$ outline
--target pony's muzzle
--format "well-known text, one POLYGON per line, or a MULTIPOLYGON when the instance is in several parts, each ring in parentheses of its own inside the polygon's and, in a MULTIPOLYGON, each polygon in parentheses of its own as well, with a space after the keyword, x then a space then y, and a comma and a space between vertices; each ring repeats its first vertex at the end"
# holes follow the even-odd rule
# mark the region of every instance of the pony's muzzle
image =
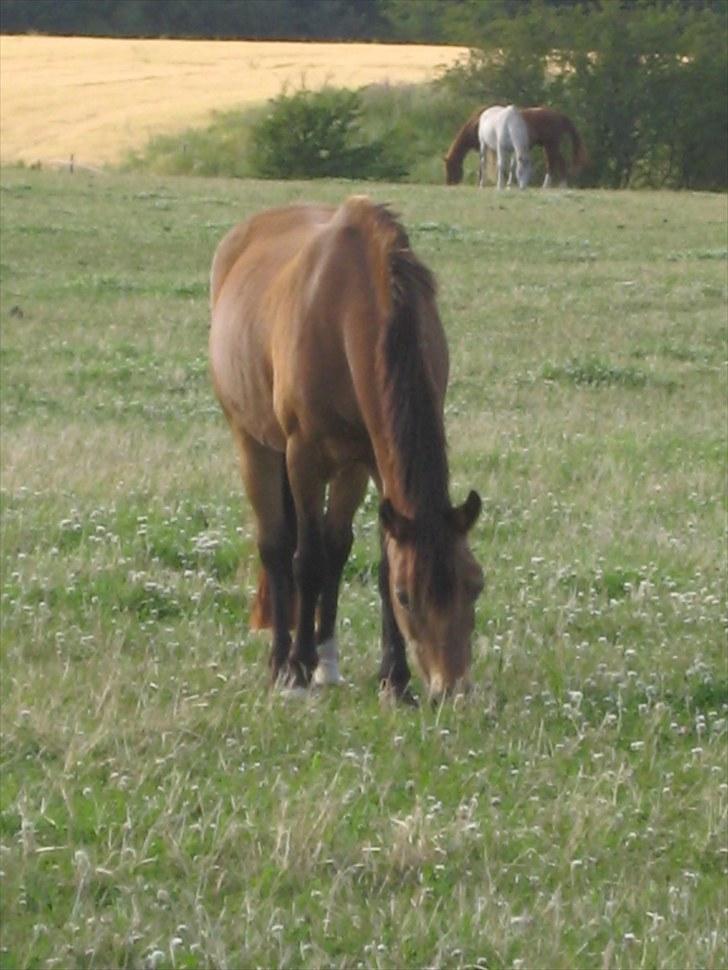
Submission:
POLYGON ((472 683, 468 675, 458 678, 454 683, 447 685, 441 674, 434 674, 430 679, 428 686, 428 693, 431 701, 435 706, 446 700, 451 700, 455 701, 466 698, 472 692, 472 683))

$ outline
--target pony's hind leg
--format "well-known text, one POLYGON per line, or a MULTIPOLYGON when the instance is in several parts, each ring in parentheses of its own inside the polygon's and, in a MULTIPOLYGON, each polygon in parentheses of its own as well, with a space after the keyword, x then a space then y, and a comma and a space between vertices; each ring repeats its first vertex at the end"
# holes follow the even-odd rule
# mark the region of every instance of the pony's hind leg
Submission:
POLYGON ((548 188, 554 185, 561 187, 566 186, 566 172, 567 168, 565 159, 560 150, 558 144, 549 143, 544 145, 547 172, 544 179, 543 188, 548 188))
POLYGON ((318 665, 314 674, 314 682, 320 685, 340 683, 341 679, 338 666, 338 649, 335 636, 335 629, 340 583, 343 570, 351 549, 353 539, 352 524, 353 517, 364 496, 369 476, 367 468, 359 464, 342 469, 332 480, 329 487, 329 498, 324 522, 325 574, 321 594, 317 635, 318 651, 318 665))
POLYGON ((290 629, 292 624, 294 595, 292 564, 295 541, 295 517, 290 499, 284 456, 261 445, 240 429, 232 428, 238 449, 243 483, 256 518, 258 549, 265 577, 260 585, 253 613, 258 613, 259 625, 271 624, 273 632, 272 648, 269 661, 272 681, 275 683, 288 659, 291 643, 290 629), (259 600, 264 594, 270 600, 263 603, 259 600))

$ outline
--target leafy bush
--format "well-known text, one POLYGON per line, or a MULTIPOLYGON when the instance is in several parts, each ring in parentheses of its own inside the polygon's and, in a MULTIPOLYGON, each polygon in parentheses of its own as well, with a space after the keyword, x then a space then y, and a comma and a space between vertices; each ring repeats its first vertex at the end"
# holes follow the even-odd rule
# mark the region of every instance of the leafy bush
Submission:
POLYGON ((362 110, 362 96, 356 91, 328 87, 316 92, 303 89, 291 95, 284 94, 273 100, 269 113, 254 126, 251 132, 250 162, 254 174, 266 178, 317 178, 338 177, 364 179, 400 180, 407 174, 401 143, 391 131, 370 141, 363 141, 360 125, 362 110))

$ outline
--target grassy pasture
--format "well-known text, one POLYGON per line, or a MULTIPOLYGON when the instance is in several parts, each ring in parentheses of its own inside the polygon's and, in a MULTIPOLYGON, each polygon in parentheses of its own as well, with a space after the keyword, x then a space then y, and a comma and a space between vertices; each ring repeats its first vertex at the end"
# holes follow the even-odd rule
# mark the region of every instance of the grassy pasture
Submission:
POLYGON ((247 595, 256 575, 250 516, 240 494, 231 441, 207 383, 206 279, 214 244, 233 222, 264 206, 296 199, 338 200, 360 186, 111 176, 93 178, 5 169, 2 175, 2 771, 0 776, 1 968, 420 967, 725 967, 728 957, 725 593, 726 405, 726 198, 716 195, 550 192, 502 193, 423 186, 379 186, 368 190, 400 211, 418 252, 437 273, 453 362, 447 417, 454 498, 477 486, 486 504, 472 542, 488 578, 478 609, 474 696, 461 706, 384 709, 377 700, 376 498, 365 501, 342 596, 340 626, 346 687, 294 704, 264 690, 266 638, 247 634, 247 595))

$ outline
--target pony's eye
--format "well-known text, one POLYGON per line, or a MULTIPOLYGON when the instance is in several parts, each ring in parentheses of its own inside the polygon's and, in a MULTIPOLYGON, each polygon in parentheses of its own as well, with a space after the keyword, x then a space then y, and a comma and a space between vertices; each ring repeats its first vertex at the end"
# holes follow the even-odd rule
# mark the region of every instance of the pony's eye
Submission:
POLYGON ((402 587, 398 587, 395 591, 396 598, 401 606, 406 609, 409 609, 410 605, 409 595, 406 589, 402 587))

